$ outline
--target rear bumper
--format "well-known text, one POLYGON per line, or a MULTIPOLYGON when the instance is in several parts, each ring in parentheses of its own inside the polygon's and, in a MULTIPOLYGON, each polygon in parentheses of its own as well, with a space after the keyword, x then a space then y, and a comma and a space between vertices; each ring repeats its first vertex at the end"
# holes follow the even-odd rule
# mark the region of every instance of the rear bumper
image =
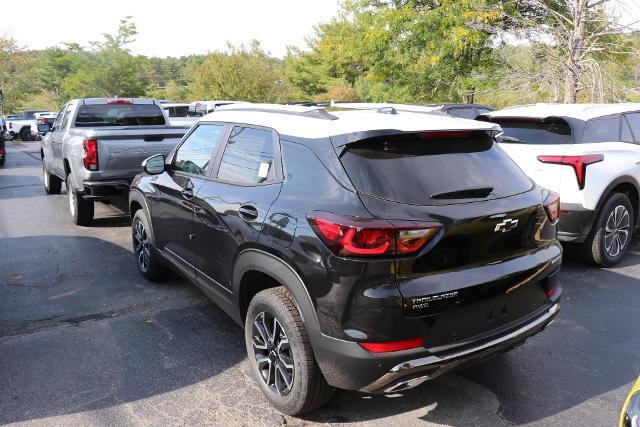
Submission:
POLYGON ((389 353, 371 353, 365 350, 356 343, 342 340, 324 335, 316 330, 309 330, 315 356, 326 379, 334 387, 372 393, 385 393, 398 391, 410 388, 469 363, 487 359, 496 354, 508 351, 518 346, 530 337, 542 331, 554 318, 559 310, 559 292, 549 303, 525 318, 491 335, 476 338, 449 349, 435 348, 427 349, 423 348, 389 353))
POLYGON ((382 392, 387 393, 399 391, 414 387, 426 381, 434 378, 450 370, 470 362, 490 357, 498 353, 507 351, 521 344, 528 338, 542 331, 553 319, 559 311, 559 303, 556 303, 533 321, 508 334, 484 343, 457 352, 439 356, 433 355, 406 361, 395 366, 376 381, 365 387, 360 391, 372 393, 382 392))
POLYGON ((560 209, 564 211, 560 218, 558 225, 558 240, 565 242, 571 242, 580 243, 585 241, 590 232, 597 215, 595 210, 586 210, 579 205, 571 204, 563 204, 560 209))
POLYGON ((119 180, 95 181, 83 181, 84 193, 83 198, 91 200, 108 200, 116 198, 128 198, 128 194, 130 186, 131 180, 123 179, 119 180))

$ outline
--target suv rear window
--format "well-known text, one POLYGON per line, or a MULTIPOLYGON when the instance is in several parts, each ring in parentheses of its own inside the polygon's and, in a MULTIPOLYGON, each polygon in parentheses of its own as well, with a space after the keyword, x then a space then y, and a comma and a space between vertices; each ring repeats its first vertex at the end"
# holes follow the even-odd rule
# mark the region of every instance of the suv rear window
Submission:
POLYGON ((404 134, 370 138, 351 145, 341 158, 346 171, 357 189, 363 193, 397 202, 419 205, 438 205, 500 198, 528 191, 533 187, 533 183, 493 141, 491 137, 485 134, 463 137, 427 139, 417 134, 404 134))
POLYGON ((165 125, 165 121, 163 113, 159 106, 151 104, 94 104, 90 105, 81 105, 78 112, 75 123, 75 127, 125 126, 160 125, 165 125))
POLYGON ((571 144, 571 129, 568 123, 562 120, 544 123, 528 121, 507 121, 495 120, 501 126, 504 132, 503 136, 498 141, 502 143, 544 144, 571 144))

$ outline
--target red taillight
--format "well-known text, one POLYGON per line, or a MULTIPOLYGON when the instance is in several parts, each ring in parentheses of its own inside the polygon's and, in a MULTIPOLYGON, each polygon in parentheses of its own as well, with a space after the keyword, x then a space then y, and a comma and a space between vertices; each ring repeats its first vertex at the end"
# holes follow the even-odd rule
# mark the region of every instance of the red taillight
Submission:
POLYGON ((8 128, 11 129, 13 128, 13 123, 11 122, 8 123, 8 128))
POLYGON ((543 204, 549 218, 552 223, 556 222, 559 218, 561 213, 560 206, 560 195, 554 192, 549 191, 549 193, 543 202, 543 204))
POLYGON ((358 343, 361 347, 370 352, 377 353, 381 353, 399 351, 417 348, 424 345, 424 337, 415 338, 400 341, 388 342, 360 342, 358 343))
POLYGON ((83 160, 85 169, 92 171, 98 170, 98 146, 96 140, 83 140, 83 146, 85 154, 83 160))
POLYGON ((548 299, 552 299, 558 291, 558 286, 556 286, 548 290, 545 290, 545 295, 546 295, 548 299))
POLYGON ((5 149, 4 148, 0 148, 0 157, 4 156, 6 153, 5 149))
POLYGON ((578 184, 580 190, 584 189, 586 177, 586 169, 588 165, 602 161, 604 158, 603 154, 589 154, 587 155, 574 156, 554 155, 542 155, 537 157, 538 160, 543 163, 566 165, 574 168, 578 184))
POLYGON ((114 99, 109 99, 107 100, 107 104, 132 104, 134 103, 132 99, 129 99, 118 98, 114 99))
POLYGON ((48 123, 46 118, 41 118, 41 124, 46 124, 48 123))
POLYGON ((431 223, 421 223, 406 221, 397 221, 391 222, 382 220, 339 216, 335 214, 323 212, 314 212, 308 216, 308 221, 318 236, 333 253, 340 256, 368 256, 405 255, 417 252, 423 248, 438 232, 440 225, 431 223))

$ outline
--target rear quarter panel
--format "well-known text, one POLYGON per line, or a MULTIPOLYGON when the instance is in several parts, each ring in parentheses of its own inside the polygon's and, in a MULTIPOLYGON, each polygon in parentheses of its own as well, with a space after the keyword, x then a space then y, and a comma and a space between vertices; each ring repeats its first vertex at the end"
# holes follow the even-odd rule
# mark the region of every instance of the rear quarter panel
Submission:
POLYGON ((572 205, 572 209, 578 208, 586 210, 595 210, 610 184, 623 176, 628 176, 637 182, 640 174, 640 147, 634 144, 619 142, 603 142, 605 143, 582 144, 528 145, 501 143, 500 145, 519 166, 528 175, 540 186, 559 193, 563 205, 572 205), (587 166, 585 188, 580 191, 574 169, 569 166, 543 163, 537 160, 537 156, 544 155, 580 155, 598 153, 604 155, 604 160, 587 166))

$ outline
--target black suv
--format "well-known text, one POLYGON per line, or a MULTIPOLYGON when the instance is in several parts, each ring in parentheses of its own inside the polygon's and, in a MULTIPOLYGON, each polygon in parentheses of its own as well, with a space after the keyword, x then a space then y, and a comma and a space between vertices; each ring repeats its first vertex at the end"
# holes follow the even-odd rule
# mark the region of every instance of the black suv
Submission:
POLYGON ((417 115, 390 110, 329 112, 316 107, 244 104, 219 110, 202 118, 167 158, 156 155, 142 163, 146 173, 135 178, 130 190, 133 242, 138 268, 145 277, 156 280, 168 266, 190 279, 245 329, 246 347, 253 374, 267 398, 283 413, 298 414, 326 403, 335 387, 374 393, 404 390, 456 367, 511 349, 545 328, 558 312, 561 289, 558 280, 562 250, 556 238, 556 223, 559 213, 559 196, 537 187, 495 143, 498 125, 435 115, 417 115))

